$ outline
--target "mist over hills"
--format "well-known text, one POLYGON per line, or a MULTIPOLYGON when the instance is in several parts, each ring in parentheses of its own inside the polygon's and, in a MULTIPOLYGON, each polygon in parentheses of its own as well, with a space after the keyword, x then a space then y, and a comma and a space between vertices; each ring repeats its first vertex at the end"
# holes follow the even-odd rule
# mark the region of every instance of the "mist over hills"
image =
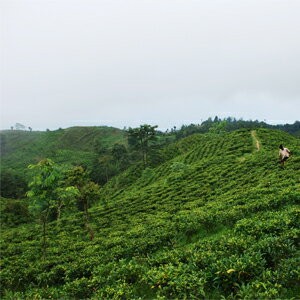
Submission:
MULTIPOLYGON (((25 198, 18 200, 2 198, 1 252, 3 257, 1 270, 2 298, 39 298, 144 299, 221 299, 269 299, 280 298, 291 299, 299 294, 299 227, 300 175, 300 139, 281 130, 250 126, 230 131, 227 123, 217 122, 206 127, 189 126, 164 134, 158 134, 156 143, 150 147, 147 166, 143 165, 138 151, 131 150, 126 157, 130 164, 118 159, 119 169, 106 180, 96 176, 101 181, 99 196, 89 210, 89 230, 84 219, 84 211, 63 211, 61 220, 52 219, 48 226, 46 242, 43 246, 43 232, 37 218, 24 208, 25 198), (278 162, 278 146, 281 142, 292 151, 292 155, 283 168, 278 162)), ((83 165, 92 172, 94 163, 101 161, 97 168, 104 168, 106 162, 112 163, 114 144, 130 149, 130 144, 123 131, 110 128, 75 128, 63 131, 39 133, 31 132, 15 132, 7 134, 6 147, 2 159, 4 168, 12 168, 18 174, 26 163, 37 163, 40 153, 55 160, 58 164, 83 165)), ((25 176, 30 181, 30 172, 25 176)))

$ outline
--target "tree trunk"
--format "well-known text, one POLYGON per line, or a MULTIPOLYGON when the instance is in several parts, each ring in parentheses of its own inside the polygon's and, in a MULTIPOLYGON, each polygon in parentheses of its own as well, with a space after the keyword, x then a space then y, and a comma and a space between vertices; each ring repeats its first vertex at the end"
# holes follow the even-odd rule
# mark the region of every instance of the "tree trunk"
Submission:
POLYGON ((49 213, 48 209, 47 212, 43 213, 41 217, 42 225, 42 246, 43 258, 44 260, 46 255, 47 241, 47 222, 49 213))
POLYGON ((145 169, 147 167, 148 163, 148 148, 146 148, 145 151, 145 169))
POLYGON ((87 224, 89 220, 88 208, 88 204, 87 201, 85 201, 83 202, 84 206, 84 212, 86 219, 87 224))
POLYGON ((61 209, 63 205, 62 201, 58 206, 57 211, 57 220, 60 220, 61 216, 61 209))
POLYGON ((89 234, 90 241, 91 240, 95 239, 94 238, 94 231, 93 230, 89 224, 90 223, 86 223, 85 226, 89 234))
POLYGON ((108 167, 105 167, 106 181, 107 183, 109 180, 108 171, 108 167))
POLYGON ((46 248, 46 220, 47 219, 43 218, 43 241, 42 245, 43 251, 44 256, 45 256, 46 248))

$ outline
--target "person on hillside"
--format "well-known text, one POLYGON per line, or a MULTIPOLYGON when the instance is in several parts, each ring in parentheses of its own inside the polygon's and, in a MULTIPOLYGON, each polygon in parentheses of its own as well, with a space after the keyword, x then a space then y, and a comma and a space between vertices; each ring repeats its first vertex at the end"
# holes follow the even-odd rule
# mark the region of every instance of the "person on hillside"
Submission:
POLYGON ((280 163, 283 167, 285 162, 289 157, 290 157, 291 153, 289 149, 284 147, 283 147, 282 143, 279 147, 279 155, 280 163))

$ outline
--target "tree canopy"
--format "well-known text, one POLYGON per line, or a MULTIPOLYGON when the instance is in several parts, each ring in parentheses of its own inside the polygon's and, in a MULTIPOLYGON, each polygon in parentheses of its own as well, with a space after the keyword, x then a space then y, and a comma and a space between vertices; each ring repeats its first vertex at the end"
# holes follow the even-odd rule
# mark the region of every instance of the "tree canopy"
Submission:
POLYGON ((142 156, 144 167, 146 167, 148 162, 148 154, 150 150, 151 144, 151 142, 155 141, 157 132, 156 131, 157 125, 153 126, 146 124, 144 124, 137 128, 130 128, 127 130, 128 138, 128 142, 129 146, 140 151, 142 156))

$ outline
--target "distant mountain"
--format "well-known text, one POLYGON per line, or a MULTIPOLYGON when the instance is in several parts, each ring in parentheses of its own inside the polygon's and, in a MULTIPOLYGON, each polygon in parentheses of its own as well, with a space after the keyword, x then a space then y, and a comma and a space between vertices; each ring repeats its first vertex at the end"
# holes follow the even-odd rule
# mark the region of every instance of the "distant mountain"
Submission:
MULTIPOLYGON (((133 166, 113 178, 103 188, 98 202, 90 211, 90 225, 94 233, 92 240, 87 233, 81 212, 67 213, 59 223, 55 221, 49 225, 46 256, 42 256, 42 225, 32 222, 13 227, 4 226, 1 230, 1 253, 2 257, 1 280, 3 299, 21 298, 128 299, 222 299, 293 299, 299 296, 299 271, 300 139, 279 130, 245 128, 231 132, 195 134, 168 145, 161 149, 160 155, 164 158, 159 165, 140 170, 133 166), (293 152, 283 169, 278 162, 278 144, 284 144, 293 152)), ((96 135, 87 132, 79 134, 73 130, 62 132, 48 133, 54 146, 60 143, 67 149, 72 146, 72 151, 87 151, 96 135)), ((113 137, 106 137, 106 142, 123 141, 122 132, 114 131, 113 137)), ((29 145, 30 133, 15 133, 27 136, 29 145)), ((7 155, 11 154, 8 142, 7 155)), ((46 149, 45 140, 41 149, 46 149)))

